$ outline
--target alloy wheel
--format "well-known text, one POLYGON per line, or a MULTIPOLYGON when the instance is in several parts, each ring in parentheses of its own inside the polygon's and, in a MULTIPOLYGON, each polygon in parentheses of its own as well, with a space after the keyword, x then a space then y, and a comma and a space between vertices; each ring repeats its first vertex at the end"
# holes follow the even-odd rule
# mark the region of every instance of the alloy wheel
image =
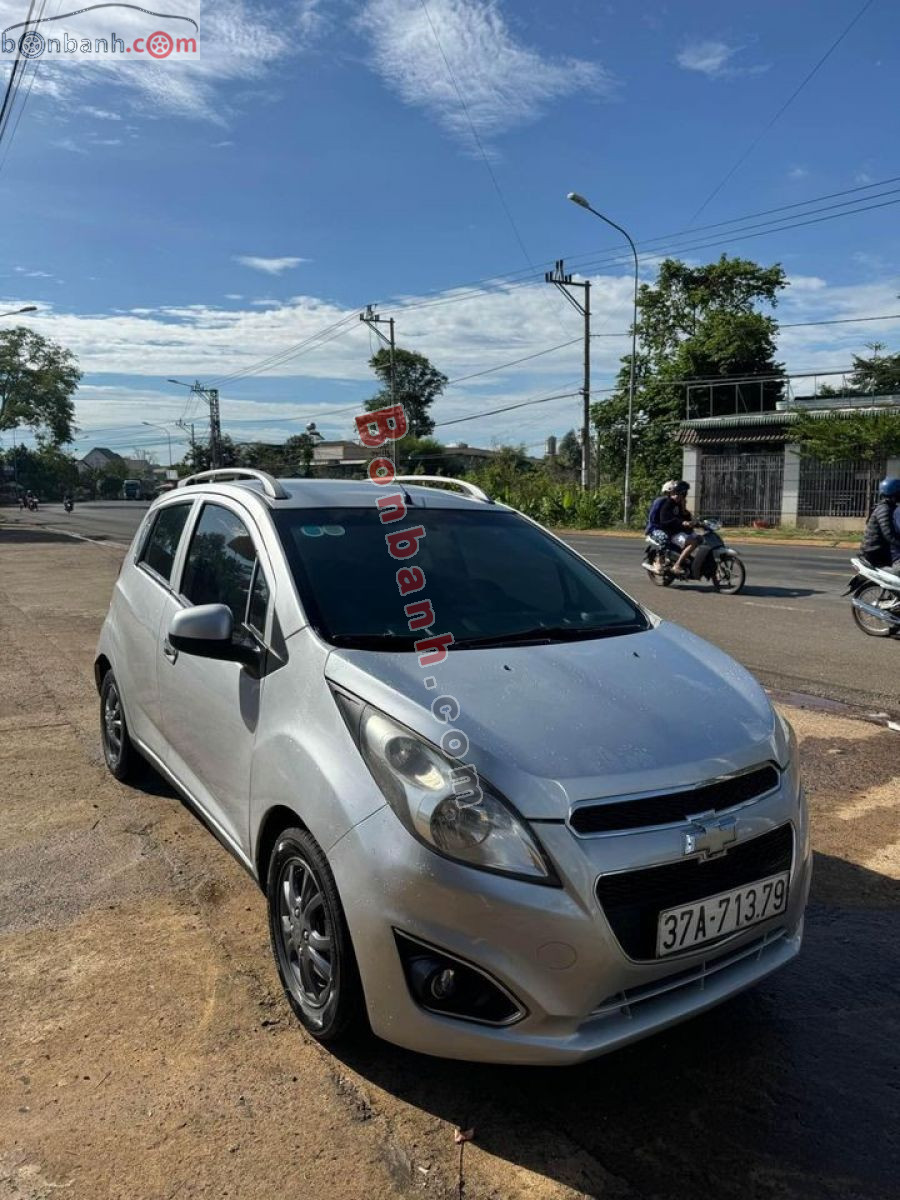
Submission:
POLYGON ((118 763, 122 756, 123 734, 123 720, 121 702, 117 686, 113 680, 107 688, 103 707, 103 731, 104 747, 108 761, 113 766, 118 763))
POLYGON ((282 961, 283 975, 295 999, 312 1021, 321 1020, 323 1012, 332 996, 335 980, 334 933, 328 908, 320 882, 308 863, 298 855, 293 855, 282 864, 278 886, 278 907, 277 922, 279 955, 282 961))

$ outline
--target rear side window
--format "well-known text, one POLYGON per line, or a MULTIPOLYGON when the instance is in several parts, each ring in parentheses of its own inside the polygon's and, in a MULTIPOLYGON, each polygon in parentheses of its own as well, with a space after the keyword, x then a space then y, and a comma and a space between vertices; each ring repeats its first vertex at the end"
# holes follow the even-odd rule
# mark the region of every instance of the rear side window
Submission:
POLYGON ((176 553, 191 505, 187 503, 169 505, 161 509, 157 515, 138 561, 145 564, 164 580, 169 583, 176 553))
POLYGON ((231 609, 236 629, 244 624, 257 556, 252 538, 244 522, 232 511, 215 504, 205 504, 190 543, 184 569, 181 592, 193 605, 223 603, 231 609))

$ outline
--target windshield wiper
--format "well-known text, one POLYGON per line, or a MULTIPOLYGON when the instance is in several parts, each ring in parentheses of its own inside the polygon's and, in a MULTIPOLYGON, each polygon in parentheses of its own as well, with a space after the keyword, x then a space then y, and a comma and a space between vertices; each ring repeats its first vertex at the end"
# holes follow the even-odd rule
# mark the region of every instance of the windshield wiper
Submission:
POLYGON ((449 649, 458 649, 496 647, 519 644, 545 644, 556 642, 595 639, 622 635, 642 631, 646 628, 645 624, 636 622, 618 625, 577 627, 567 626, 546 626, 508 633, 457 639, 449 649))

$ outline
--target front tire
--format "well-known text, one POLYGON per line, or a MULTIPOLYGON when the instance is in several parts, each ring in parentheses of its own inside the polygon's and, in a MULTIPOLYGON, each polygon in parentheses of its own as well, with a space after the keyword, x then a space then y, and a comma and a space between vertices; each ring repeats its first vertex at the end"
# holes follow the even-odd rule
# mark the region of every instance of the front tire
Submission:
POLYGON ((733 555, 724 555, 716 562, 715 569, 714 586, 717 585, 717 590, 726 594, 737 594, 742 591, 746 581, 746 569, 741 559, 733 555))
POLYGON ((354 951, 333 874, 322 850, 307 830, 289 828, 279 836, 269 862, 266 888, 272 949, 284 990, 293 1011, 309 1034, 323 1044, 333 1043, 357 1033, 365 1025, 365 1008, 354 951))
POLYGON ((101 686, 100 695, 101 739, 106 765, 113 776, 124 783, 132 774, 134 770, 136 755, 130 739, 118 684, 112 670, 108 670, 104 677, 101 686))

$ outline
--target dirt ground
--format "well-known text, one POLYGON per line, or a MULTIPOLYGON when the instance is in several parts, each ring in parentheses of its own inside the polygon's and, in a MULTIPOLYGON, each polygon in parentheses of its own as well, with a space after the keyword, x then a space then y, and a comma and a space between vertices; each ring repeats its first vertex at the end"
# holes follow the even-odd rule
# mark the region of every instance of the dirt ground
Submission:
POLYGON ((730 1004, 659 1037, 578 1069, 543 1071, 474 1067, 416 1057, 373 1040, 338 1058, 321 1050, 301 1033, 283 1000, 268 945, 263 896, 242 870, 149 768, 136 789, 115 783, 102 764, 90 663, 122 551, 34 532, 21 541, 0 535, 0 1196, 1 1200, 251 1198, 281 1195, 371 1198, 406 1196, 553 1199, 567 1197, 873 1197, 894 1196, 900 1165, 897 1124, 900 867, 900 734, 862 722, 793 710, 810 794, 817 863, 805 950, 796 964, 730 1004), (474 1140, 461 1147, 453 1142, 456 1127, 475 1128, 474 1140))

